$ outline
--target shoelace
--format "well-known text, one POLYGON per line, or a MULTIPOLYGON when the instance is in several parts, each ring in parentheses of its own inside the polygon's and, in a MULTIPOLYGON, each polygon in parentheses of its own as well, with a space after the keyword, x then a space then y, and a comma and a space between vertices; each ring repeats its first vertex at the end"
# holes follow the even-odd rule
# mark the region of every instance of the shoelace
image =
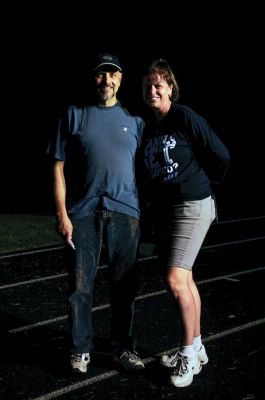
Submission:
POLYGON ((72 353, 71 358, 74 362, 87 361, 88 359, 87 355, 86 354, 83 360, 82 355, 81 353, 76 353, 78 354, 73 354, 72 353))
POLYGON ((177 348, 177 350, 173 352, 168 354, 168 358, 171 359, 170 363, 173 367, 176 360, 177 360, 179 356, 180 348, 177 348))
POLYGON ((128 352, 124 352, 121 356, 120 358, 127 357, 132 360, 136 360, 140 358, 139 357, 137 353, 136 352, 132 352, 126 351, 128 352))
POLYGON ((172 372, 173 375, 177 375, 181 376, 186 373, 188 368, 187 367, 188 361, 187 357, 179 352, 176 355, 175 361, 176 359, 177 361, 177 363, 175 367, 172 372))
POLYGON ((176 352, 169 354, 169 355, 168 357, 173 359, 171 360, 170 363, 173 367, 175 362, 178 358, 179 356, 179 351, 176 351, 176 352))
POLYGON ((83 360, 82 359, 82 354, 73 354, 72 356, 71 354, 71 359, 76 362, 83 360))

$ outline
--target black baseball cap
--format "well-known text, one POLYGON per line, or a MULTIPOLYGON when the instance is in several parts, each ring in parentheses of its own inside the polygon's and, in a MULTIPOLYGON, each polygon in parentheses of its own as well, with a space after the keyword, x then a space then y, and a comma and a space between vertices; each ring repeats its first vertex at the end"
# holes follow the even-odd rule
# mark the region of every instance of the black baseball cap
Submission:
POLYGON ((97 56, 94 70, 96 70, 105 65, 108 65, 118 69, 121 73, 122 69, 120 63, 117 57, 114 55, 107 53, 99 53, 97 56))

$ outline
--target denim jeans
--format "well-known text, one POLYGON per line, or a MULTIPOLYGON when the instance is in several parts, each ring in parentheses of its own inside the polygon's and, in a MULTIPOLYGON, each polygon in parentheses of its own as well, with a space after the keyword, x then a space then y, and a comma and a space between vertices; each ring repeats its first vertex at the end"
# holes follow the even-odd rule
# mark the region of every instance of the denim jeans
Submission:
POLYGON ((73 221, 73 240, 75 247, 75 251, 68 249, 70 262, 69 285, 70 293, 69 297, 71 329, 72 329, 73 353, 84 353, 91 352, 93 348, 92 313, 93 287, 102 247, 103 240, 106 247, 108 262, 110 289, 111 321, 111 340, 116 352, 124 349, 133 347, 132 326, 134 311, 134 301, 136 293, 135 271, 137 250, 139 242, 139 221, 131 216, 106 210, 98 210, 93 214, 73 221))

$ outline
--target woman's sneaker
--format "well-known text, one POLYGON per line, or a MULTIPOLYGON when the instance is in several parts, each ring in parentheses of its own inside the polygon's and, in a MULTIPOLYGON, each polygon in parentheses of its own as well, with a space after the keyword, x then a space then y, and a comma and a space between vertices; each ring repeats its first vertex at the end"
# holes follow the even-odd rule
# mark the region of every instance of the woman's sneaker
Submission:
POLYGON ((90 362, 90 354, 88 353, 77 353, 71 355, 71 366, 73 371, 75 372, 82 373, 86 373, 87 371, 87 366, 90 362))
POLYGON ((200 363, 203 365, 207 364, 209 359, 208 358, 205 348, 205 347, 206 346, 202 345, 199 351, 196 351, 197 356, 200 363))
POLYGON ((176 356, 175 363, 175 367, 171 369, 170 374, 170 383, 177 387, 184 387, 188 386, 192 383, 194 375, 199 373, 202 368, 197 356, 193 358, 188 357, 178 352, 176 356))
POLYGON ((127 351, 122 352, 120 355, 114 354, 114 362, 118 362, 121 366, 127 370, 137 370, 144 369, 145 367, 143 362, 139 356, 135 351, 125 350, 127 351))
MULTIPOLYGON (((175 367, 177 362, 179 349, 178 350, 168 355, 163 355, 160 359, 160 363, 164 366, 170 368, 171 368, 175 367)), ((203 365, 207 364, 208 360, 208 357, 204 345, 202 345, 199 351, 195 351, 195 352, 197 355, 199 362, 203 365)))

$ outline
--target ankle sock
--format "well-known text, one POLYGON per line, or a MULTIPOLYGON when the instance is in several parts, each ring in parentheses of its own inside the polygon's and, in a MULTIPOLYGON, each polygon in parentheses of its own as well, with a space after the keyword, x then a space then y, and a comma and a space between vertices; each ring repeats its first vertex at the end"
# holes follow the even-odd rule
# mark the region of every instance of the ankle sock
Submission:
POLYGON ((193 347, 193 345, 190 345, 186 346, 181 346, 180 353, 191 358, 195 358, 195 351, 193 347))
POLYGON ((193 340, 193 347, 195 351, 199 351, 201 349, 202 343, 201 339, 201 335, 196 337, 193 340))

